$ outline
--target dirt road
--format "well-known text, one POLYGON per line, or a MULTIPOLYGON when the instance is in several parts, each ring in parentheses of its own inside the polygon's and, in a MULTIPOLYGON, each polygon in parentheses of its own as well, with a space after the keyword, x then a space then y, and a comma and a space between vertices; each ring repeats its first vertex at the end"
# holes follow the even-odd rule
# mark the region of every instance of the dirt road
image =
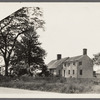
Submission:
POLYGON ((56 93, 50 92, 36 91, 21 89, 16 89, 10 88, 0 87, 0 98, 55 98, 59 97, 57 98, 62 97, 62 98, 67 94, 56 93))
POLYGON ((92 94, 71 94, 59 93, 47 92, 30 90, 18 89, 14 89, 10 88, 0 87, 0 98, 91 98, 89 97, 94 98, 95 97, 96 98, 100 98, 100 95, 98 94, 94 94, 96 95, 92 94))

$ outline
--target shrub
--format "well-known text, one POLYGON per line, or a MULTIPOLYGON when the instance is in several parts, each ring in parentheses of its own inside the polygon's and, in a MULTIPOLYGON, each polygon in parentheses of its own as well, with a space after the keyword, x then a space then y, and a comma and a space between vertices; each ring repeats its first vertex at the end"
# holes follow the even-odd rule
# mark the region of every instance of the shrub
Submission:
MULTIPOLYGON (((55 92, 68 93, 87 93, 93 91, 94 87, 93 89, 94 86, 99 86, 98 84, 100 83, 100 79, 78 79, 70 78, 72 79, 67 79, 63 77, 38 77, 34 78, 30 76, 26 75, 24 75, 19 78, 21 79, 16 80, 18 79, 12 80, 12 78, 3 76, 1 77, 0 75, 0 86, 8 87, 19 88, 33 90, 49 91, 55 92)), ((100 92, 100 90, 99 88, 97 92, 100 92)))
POLYGON ((28 76, 27 74, 20 76, 20 80, 23 81, 28 82, 32 82, 34 78, 32 76, 28 76))
POLYGON ((7 82, 11 81, 11 78, 6 76, 0 76, 0 82, 7 82))

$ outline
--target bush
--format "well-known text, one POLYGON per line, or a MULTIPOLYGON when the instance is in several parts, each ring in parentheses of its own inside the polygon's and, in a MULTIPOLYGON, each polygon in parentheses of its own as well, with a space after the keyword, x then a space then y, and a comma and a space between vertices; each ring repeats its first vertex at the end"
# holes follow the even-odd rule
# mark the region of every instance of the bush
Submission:
POLYGON ((0 82, 7 82, 11 81, 11 78, 6 76, 0 76, 0 82))
POLYGON ((34 78, 31 76, 29 76, 26 74, 19 77, 21 78, 18 78, 22 81, 28 82, 32 82, 34 78))
MULTIPOLYGON (((34 78, 30 76, 26 75, 21 76, 17 81, 17 79, 13 80, 12 78, 3 76, 1 77, 0 75, 0 86, 8 87, 19 88, 33 90, 49 91, 55 92, 66 93, 87 93, 93 91, 92 89, 95 89, 92 87, 96 86, 100 86, 98 84, 100 83, 100 79, 77 79, 73 78, 69 79, 71 78, 57 77, 38 77, 34 78)), ((97 92, 100 92, 100 90, 99 88, 97 92)))

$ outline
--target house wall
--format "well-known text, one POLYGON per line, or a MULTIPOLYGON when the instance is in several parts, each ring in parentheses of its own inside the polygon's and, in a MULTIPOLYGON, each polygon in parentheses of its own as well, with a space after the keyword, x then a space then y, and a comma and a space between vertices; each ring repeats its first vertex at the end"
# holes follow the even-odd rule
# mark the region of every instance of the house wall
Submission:
POLYGON ((74 66, 72 61, 71 63, 70 61, 70 65, 69 66, 67 62, 65 67, 63 63, 63 65, 62 76, 68 78, 72 77, 73 78, 77 78, 77 63, 76 61, 74 66), (64 73, 64 69, 65 71, 65 76, 64 73), (74 69, 74 74, 73 72, 74 69), (70 74, 69 72, 70 70, 70 74))
POLYGON ((77 71, 77 77, 80 78, 93 78, 93 64, 91 59, 86 55, 85 54, 82 58, 82 59, 79 60, 79 62, 82 61, 82 65, 79 66, 78 64, 77 71), (80 70, 82 70, 82 75, 80 75, 80 70))
POLYGON ((76 61, 75 62, 75 66, 72 61, 71 63, 70 61, 70 65, 69 66, 67 62, 66 65, 66 66, 63 64, 59 65, 56 69, 52 69, 51 72, 55 75, 59 75, 63 77, 70 78, 70 77, 73 78, 93 78, 93 64, 91 59, 86 55, 84 55, 80 60, 76 61), (79 61, 80 63, 82 60, 82 65, 79 65, 79 61), (80 70, 82 70, 82 75, 80 75, 80 70), (70 73, 69 75, 69 71, 70 69, 70 73), (74 69, 74 73, 73 75, 73 71, 74 69))
POLYGON ((53 69, 49 69, 50 73, 54 74, 52 75, 57 75, 62 76, 62 64, 57 67, 58 68, 53 69))
POLYGON ((82 57, 83 58, 78 61, 75 61, 75 65, 73 65, 73 61, 72 63, 71 61, 69 67, 67 63, 66 66, 63 64, 62 75, 63 77, 70 78, 93 78, 93 64, 91 59, 86 55, 85 55, 82 57), (82 75, 80 75, 80 70, 82 70, 82 75), (79 65, 79 62, 82 62, 82 65, 79 65), (68 71, 70 70, 70 75, 68 71), (65 71, 65 76, 64 73, 64 69, 65 71), (73 75, 73 71, 74 69, 74 73, 73 75))
POLYGON ((100 78, 100 74, 96 74, 96 78, 100 78))
POLYGON ((62 64, 58 66, 56 70, 56 75, 62 76, 62 74, 63 64, 62 64))
POLYGON ((56 69, 48 69, 50 70, 50 74, 51 73, 54 75, 56 75, 56 69))

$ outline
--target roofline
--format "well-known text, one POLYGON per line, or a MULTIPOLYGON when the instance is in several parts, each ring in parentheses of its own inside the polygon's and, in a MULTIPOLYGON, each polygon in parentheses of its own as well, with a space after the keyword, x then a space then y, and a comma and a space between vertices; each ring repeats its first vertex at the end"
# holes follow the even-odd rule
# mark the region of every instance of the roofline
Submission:
POLYGON ((58 67, 54 68, 47 68, 50 69, 56 69, 58 67))

